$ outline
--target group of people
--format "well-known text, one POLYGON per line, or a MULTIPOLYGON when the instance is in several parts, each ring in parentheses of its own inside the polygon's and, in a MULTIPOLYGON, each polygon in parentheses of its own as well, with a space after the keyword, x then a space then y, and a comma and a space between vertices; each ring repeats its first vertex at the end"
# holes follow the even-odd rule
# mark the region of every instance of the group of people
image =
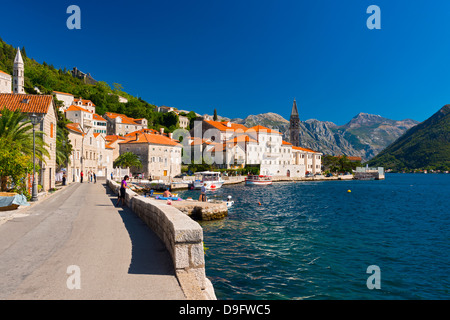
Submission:
MULTIPOLYGON (((95 173, 95 172, 92 171, 88 171, 88 177, 87 175, 88 180, 87 180, 89 183, 92 182, 96 183, 97 179, 97 177, 95 173)), ((84 174, 83 171, 81 171, 80 176, 80 182, 83 183, 84 174)))

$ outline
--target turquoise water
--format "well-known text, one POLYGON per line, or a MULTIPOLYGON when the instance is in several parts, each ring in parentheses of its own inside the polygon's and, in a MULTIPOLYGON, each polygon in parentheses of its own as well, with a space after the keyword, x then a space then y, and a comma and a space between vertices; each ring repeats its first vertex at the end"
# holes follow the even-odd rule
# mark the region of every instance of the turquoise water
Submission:
MULTIPOLYGON (((450 299, 450 213, 448 208, 450 191, 450 174, 387 174, 385 181, 342 181, 278 183, 266 187, 238 185, 228 186, 209 194, 223 199, 230 194, 236 202, 225 220, 202 223, 206 253, 206 273, 213 283, 218 299, 450 299), (365 282, 371 274, 366 273, 369 265, 377 265, 380 269, 380 289, 369 290, 365 282)), ((195 196, 199 191, 184 191, 181 196, 195 196)))

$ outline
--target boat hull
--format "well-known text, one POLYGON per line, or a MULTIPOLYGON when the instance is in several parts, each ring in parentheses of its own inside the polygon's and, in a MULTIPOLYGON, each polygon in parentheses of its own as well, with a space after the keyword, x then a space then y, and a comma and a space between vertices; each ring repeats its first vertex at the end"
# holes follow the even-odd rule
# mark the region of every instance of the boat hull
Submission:
POLYGON ((206 186, 205 186, 207 190, 213 190, 221 188, 224 182, 225 181, 205 181, 203 182, 199 181, 195 181, 194 184, 193 183, 195 189, 201 189, 201 188, 206 182, 206 186))
POLYGON ((246 180, 246 185, 271 185, 272 183, 272 181, 256 181, 246 180))

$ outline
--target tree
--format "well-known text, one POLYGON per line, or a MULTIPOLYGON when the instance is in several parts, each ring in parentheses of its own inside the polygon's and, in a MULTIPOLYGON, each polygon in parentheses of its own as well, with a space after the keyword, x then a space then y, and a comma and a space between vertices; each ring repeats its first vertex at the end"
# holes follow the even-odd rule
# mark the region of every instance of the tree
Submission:
MULTIPOLYGON (((19 150, 21 152, 26 155, 33 155, 33 135, 31 122, 28 118, 28 115, 20 112, 21 111, 10 111, 7 107, 0 110, 1 117, 0 118, 0 139, 3 139, 3 143, 8 143, 10 148, 19 150)), ((46 148, 48 146, 43 139, 44 132, 36 130, 35 142, 36 148, 36 157, 40 160, 45 162, 44 156, 49 157, 51 156, 46 148)))
MULTIPOLYGON (((0 170, 1 190, 6 191, 9 177, 14 189, 26 193, 25 186, 25 180, 26 174, 31 172, 32 168, 33 148, 33 140, 32 125, 26 114, 16 111, 11 111, 6 108, 0 109, 0 170)), ((37 158, 45 162, 44 156, 49 157, 49 153, 45 147, 47 146, 43 140, 43 132, 36 130, 36 154, 37 158)))
POLYGON ((142 164, 138 156, 135 154, 131 152, 126 152, 122 154, 113 162, 114 167, 120 167, 124 168, 135 167, 141 168, 142 164))
POLYGON ((10 147, 6 139, 0 138, 0 171, 1 191, 8 191, 8 179, 11 184, 14 191, 23 193, 27 194, 25 185, 26 177, 27 173, 31 173, 33 169, 32 156, 23 154, 19 150, 14 148, 10 148, 10 147))
POLYGON ((213 120, 216 121, 218 120, 217 110, 215 109, 214 108, 214 113, 213 120))

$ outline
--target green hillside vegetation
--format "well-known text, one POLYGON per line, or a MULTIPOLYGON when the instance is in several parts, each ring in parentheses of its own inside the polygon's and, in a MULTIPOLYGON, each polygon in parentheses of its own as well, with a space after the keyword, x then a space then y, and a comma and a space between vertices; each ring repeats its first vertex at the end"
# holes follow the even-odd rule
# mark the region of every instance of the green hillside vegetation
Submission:
POLYGON ((397 171, 422 169, 431 170, 450 170, 450 105, 446 105, 431 117, 425 121, 412 128, 374 158, 368 162, 369 166, 380 166, 397 171))
MULTIPOLYGON (((162 113, 156 112, 155 106, 145 101, 139 97, 135 97, 125 92, 120 84, 114 83, 112 88, 106 82, 100 81, 94 85, 84 83, 83 80, 73 77, 70 71, 65 68, 56 69, 52 64, 49 64, 44 61, 42 64, 33 59, 28 57, 25 48, 21 48, 21 52, 25 65, 25 83, 24 85, 26 93, 33 94, 39 93, 33 88, 37 87, 42 94, 52 94, 53 91, 57 91, 70 93, 77 97, 90 100, 97 106, 96 111, 99 115, 103 115, 106 111, 124 114, 130 117, 137 118, 147 118, 149 128, 158 130, 163 126, 166 132, 171 132, 180 126, 178 116, 174 113, 162 113), (119 95, 127 99, 128 103, 119 103, 119 95)), ((13 74, 13 63, 17 49, 7 44, 0 37, 0 69, 9 74, 13 74)))

